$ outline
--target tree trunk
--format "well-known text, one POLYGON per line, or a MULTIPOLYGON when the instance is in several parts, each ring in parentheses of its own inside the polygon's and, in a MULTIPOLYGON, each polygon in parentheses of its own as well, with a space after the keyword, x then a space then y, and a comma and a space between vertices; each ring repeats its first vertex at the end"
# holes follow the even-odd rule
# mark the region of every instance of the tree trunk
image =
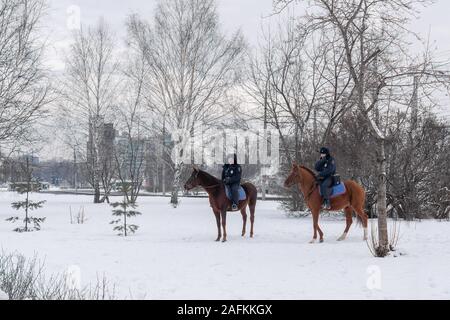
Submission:
POLYGON ((27 179, 27 188, 26 197, 25 216, 25 232, 28 232, 28 220, 29 202, 29 194, 31 190, 32 174, 30 170, 30 166, 28 154, 26 157, 26 161, 27 179))
POLYGON ((162 171, 161 182, 162 186, 161 187, 163 196, 167 195, 166 194, 166 167, 163 161, 162 166, 162 171))
POLYGON ((378 231, 379 243, 380 249, 389 251, 389 246, 387 224, 386 196, 386 166, 385 143, 385 139, 378 139, 378 160, 377 158, 378 166, 378 180, 377 205, 378 227, 378 231))
POLYGON ((100 160, 100 143, 101 145, 100 136, 100 120, 97 114, 92 121, 92 144, 93 142, 91 153, 92 161, 93 161, 92 165, 93 177, 92 177, 94 189, 94 203, 101 203, 100 194, 100 179, 101 175, 100 160))
POLYGON ((183 164, 181 163, 175 166, 174 178, 173 182, 173 186, 171 195, 171 199, 170 203, 176 208, 178 206, 179 202, 178 198, 178 194, 180 187, 180 183, 182 170, 183 164))
POLYGON ((262 201, 265 201, 266 199, 266 183, 265 168, 262 167, 261 173, 262 189, 262 201))
POLYGON ((74 181, 74 185, 73 186, 76 191, 78 190, 77 175, 77 159, 76 150, 74 147, 73 160, 74 160, 73 165, 73 170, 74 178, 73 176, 74 181))
POLYGON ((94 203, 96 204, 101 203, 101 196, 99 183, 95 183, 97 184, 94 187, 94 203))
POLYGON ((153 173, 153 193, 155 193, 159 192, 159 174, 158 176, 160 166, 159 165, 157 162, 157 167, 155 171, 153 173))
MULTIPOLYGON (((260 168, 262 195, 262 200, 265 201, 266 199, 266 169, 265 167, 266 163, 262 163, 260 158, 260 160, 260 164, 259 162, 260 168)), ((267 143, 268 139, 267 134, 267 126, 266 121, 265 119, 264 126, 264 134, 262 139, 262 146, 260 141, 258 144, 260 157, 263 153, 265 159, 267 155, 267 143)), ((267 112, 266 109, 265 112, 267 112)))
POLYGON ((125 207, 124 212, 124 236, 127 237, 127 211, 125 207))
POLYGON ((30 184, 28 184, 28 187, 26 199, 25 214, 25 232, 28 232, 28 216, 29 200, 29 192, 30 184))

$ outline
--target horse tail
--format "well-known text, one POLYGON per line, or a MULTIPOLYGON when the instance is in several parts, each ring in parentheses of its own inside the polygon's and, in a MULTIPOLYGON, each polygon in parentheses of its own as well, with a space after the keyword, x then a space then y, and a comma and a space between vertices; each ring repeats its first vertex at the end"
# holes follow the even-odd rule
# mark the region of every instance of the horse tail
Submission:
MULTIPOLYGON (((349 180, 346 185, 350 203, 353 208, 360 208, 364 211, 365 201, 365 189, 356 182, 351 180, 349 180)), ((363 220, 361 216, 355 212, 357 220, 357 226, 363 225, 363 220)))
POLYGON ((251 183, 250 182, 246 182, 242 184, 242 186, 244 189, 248 198, 248 202, 249 206, 256 206, 257 198, 257 190, 255 186, 251 183))

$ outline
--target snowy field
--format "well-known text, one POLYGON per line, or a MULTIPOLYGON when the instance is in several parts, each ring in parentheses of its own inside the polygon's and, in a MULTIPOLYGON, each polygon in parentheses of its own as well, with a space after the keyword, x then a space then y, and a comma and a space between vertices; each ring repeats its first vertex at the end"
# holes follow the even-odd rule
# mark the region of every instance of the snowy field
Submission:
POLYGON ((450 299, 450 223, 433 221, 402 223, 398 254, 384 259, 373 258, 362 238, 362 229, 354 224, 346 242, 337 242, 336 238, 341 235, 345 224, 344 220, 323 216, 320 223, 325 234, 325 244, 307 244, 312 235, 311 217, 297 219, 285 217, 277 202, 259 202, 257 207, 254 239, 240 237, 242 219, 240 214, 230 214, 228 220, 228 243, 215 243, 216 236, 215 220, 206 199, 183 199, 179 209, 169 207, 167 198, 141 197, 139 209, 144 215, 132 220, 140 226, 137 234, 125 239, 115 235, 109 222, 113 219, 109 205, 93 205, 90 196, 48 195, 33 195, 33 199, 47 199, 45 207, 37 212, 36 216, 47 216, 42 231, 26 234, 12 232, 14 225, 4 220, 17 212, 9 204, 20 197, 16 193, 0 192, 0 246, 6 252, 18 252, 30 257, 36 254, 45 261, 46 273, 61 273, 74 266, 80 267, 83 285, 94 282, 98 275, 105 275, 109 281, 116 284, 117 297, 128 299, 450 299), (70 224, 69 206, 74 213, 84 206, 88 221, 83 225, 70 224))

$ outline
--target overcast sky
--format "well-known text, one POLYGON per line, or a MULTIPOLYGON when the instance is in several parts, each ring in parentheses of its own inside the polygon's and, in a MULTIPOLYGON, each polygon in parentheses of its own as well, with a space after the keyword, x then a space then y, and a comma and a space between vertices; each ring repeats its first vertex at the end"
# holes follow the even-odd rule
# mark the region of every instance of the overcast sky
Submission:
MULTIPOLYGON (((127 16, 132 13, 138 13, 147 18, 151 19, 156 0, 129 0, 125 1, 117 0, 96 0, 95 2, 91 0, 50 0, 49 19, 47 24, 51 32, 49 44, 53 47, 49 54, 52 56, 51 67, 58 69, 64 68, 60 57, 64 48, 66 48, 70 40, 71 31, 67 26, 72 21, 74 16, 73 12, 79 8, 81 19, 83 25, 95 24, 102 16, 114 30, 118 38, 121 39, 126 36, 124 25, 127 16)), ((219 0, 220 19, 225 30, 231 32, 239 28, 243 30, 249 42, 256 39, 261 22, 261 18, 270 14, 272 10, 272 0, 219 0)))
MULTIPOLYGON (((80 20, 83 25, 95 24, 100 17, 104 18, 113 29, 118 39, 122 42, 125 35, 124 21, 130 13, 138 13, 145 17, 151 19, 156 0, 68 0, 49 0, 50 5, 45 23, 45 28, 48 38, 47 62, 49 67, 56 72, 62 72, 64 68, 64 57, 71 40, 71 31, 68 26, 74 19, 76 11, 80 10, 80 20)), ((272 13, 272 0, 218 0, 220 17, 224 30, 229 33, 241 28, 250 45, 256 45, 263 17, 266 24, 269 20, 268 16, 272 13)), ((437 0, 435 4, 423 10, 420 18, 411 24, 411 29, 426 38, 430 33, 430 38, 440 57, 450 57, 450 0, 437 0)), ((450 103, 445 103, 447 106, 441 110, 450 122, 450 103)), ((302 5, 295 11, 302 11, 302 5)))
MULTIPOLYGON (((125 36, 124 22, 127 16, 132 13, 138 13, 151 19, 156 0, 75 0, 49 0, 50 4, 48 19, 45 23, 49 30, 50 38, 49 38, 51 61, 52 68, 59 69, 63 68, 61 57, 63 49, 70 43, 71 32, 68 25, 74 16, 73 9, 79 9, 82 25, 95 24, 101 16, 111 25, 119 39, 125 36)), ((221 21, 225 30, 229 32, 241 28, 250 44, 255 44, 260 29, 262 18, 272 14, 272 0, 218 0, 221 21)), ((411 27, 415 31, 420 33, 425 37, 431 32, 431 39, 435 40, 439 52, 450 55, 450 21, 449 17, 450 7, 450 0, 439 0, 433 5, 423 10, 421 18, 413 23, 411 27)))
MULTIPOLYGON (((48 0, 50 5, 45 25, 49 39, 48 63, 53 70, 63 70, 64 66, 63 61, 64 52, 71 40, 71 31, 68 27, 74 16, 74 9, 80 11, 80 20, 83 25, 95 24, 101 16, 111 25, 118 39, 122 42, 126 34, 124 23, 128 15, 132 13, 138 13, 147 18, 152 18, 156 0, 70 0, 48 0)), ((271 18, 267 18, 272 12, 272 0, 218 0, 220 17, 221 22, 225 31, 231 33, 240 27, 250 44, 256 44, 262 23, 268 23, 271 18)), ((435 4, 422 10, 420 18, 411 24, 411 29, 426 38, 430 33, 430 39, 434 42, 440 56, 450 56, 450 0, 437 0, 435 4)), ((301 12, 309 1, 305 0, 301 6, 297 6, 297 12, 301 12)))

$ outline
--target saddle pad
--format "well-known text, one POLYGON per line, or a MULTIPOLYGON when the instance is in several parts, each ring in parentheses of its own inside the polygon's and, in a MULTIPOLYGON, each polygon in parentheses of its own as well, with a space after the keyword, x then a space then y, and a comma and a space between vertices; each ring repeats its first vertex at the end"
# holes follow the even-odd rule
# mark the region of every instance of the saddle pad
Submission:
MULTIPOLYGON (((239 201, 242 201, 246 199, 246 195, 245 191, 241 185, 239 188, 239 201)), ((227 198, 230 200, 232 199, 231 190, 231 188, 230 187, 226 185, 225 188, 227 198)))
MULTIPOLYGON (((344 194, 346 193, 346 188, 344 183, 340 183, 340 184, 333 186, 332 189, 331 197, 329 198, 334 198, 344 194)), ((319 187, 319 191, 320 193, 320 189, 319 187)))

